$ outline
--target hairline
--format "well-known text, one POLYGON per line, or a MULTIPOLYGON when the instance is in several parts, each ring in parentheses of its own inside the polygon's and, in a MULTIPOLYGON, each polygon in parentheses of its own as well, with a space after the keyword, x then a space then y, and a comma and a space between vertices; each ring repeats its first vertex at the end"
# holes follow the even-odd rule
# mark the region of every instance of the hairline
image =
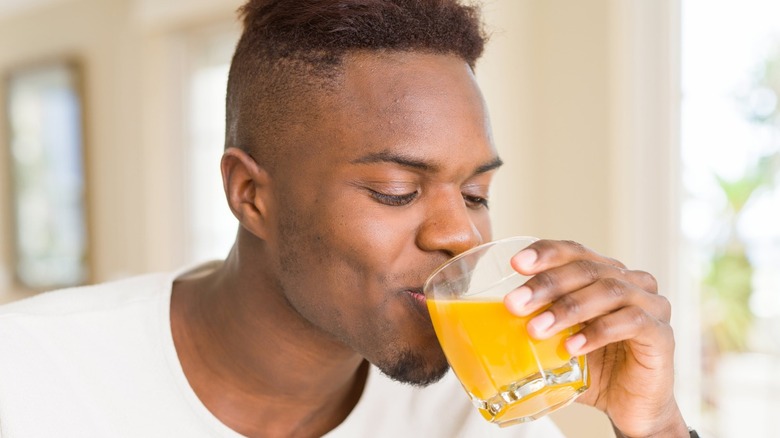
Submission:
MULTIPOLYGON (((345 50, 334 57, 335 62, 324 68, 295 57, 285 59, 293 64, 303 63, 314 69, 310 74, 300 75, 292 74, 285 81, 291 83, 298 89, 284 105, 295 120, 285 116, 275 128, 277 133, 285 130, 284 125, 290 127, 299 124, 299 120, 321 113, 324 100, 333 99, 340 100, 338 96, 343 85, 346 72, 351 60, 359 62, 359 57, 366 56, 376 59, 390 58, 400 55, 450 56, 459 59, 474 72, 474 66, 456 52, 420 49, 405 49, 383 48, 376 49, 358 48, 357 49, 345 50)), ((258 146, 251 138, 258 135, 237 132, 241 121, 239 117, 235 117, 231 124, 230 115, 231 108, 228 108, 225 142, 225 148, 236 147, 243 150, 255 159, 258 146)), ((269 71, 280 66, 279 62, 266 66, 269 71)), ((275 158, 266 163, 271 171, 274 167, 275 158)), ((256 83, 248 86, 245 84, 242 88, 255 90, 256 83)), ((252 102, 256 98, 244 96, 240 99, 252 102)), ((252 81, 263 81, 259 77, 252 81)), ((297 68, 293 66, 281 68, 297 68)))

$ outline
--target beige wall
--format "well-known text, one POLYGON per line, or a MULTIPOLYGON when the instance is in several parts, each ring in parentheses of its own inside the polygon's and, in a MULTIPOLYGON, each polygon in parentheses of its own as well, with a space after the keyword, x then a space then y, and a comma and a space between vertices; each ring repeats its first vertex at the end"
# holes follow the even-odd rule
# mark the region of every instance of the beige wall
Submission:
MULTIPOLYGON (((133 67, 129 59, 134 53, 122 30, 127 27, 127 4, 122 1, 103 0, 60 3, 43 10, 3 22, 0 26, 0 67, 3 72, 18 65, 26 65, 57 58, 75 58, 81 62, 85 81, 85 108, 88 121, 84 135, 87 146, 90 207, 89 216, 95 278, 103 278, 122 271, 127 262, 137 257, 140 249, 137 237, 141 231, 134 220, 135 213, 132 209, 139 194, 124 180, 141 164, 135 146, 137 139, 133 129, 137 124, 137 112, 125 98, 129 73, 123 72, 122 68, 133 67), (118 248, 122 248, 120 257, 118 248)), ((8 230, 8 214, 2 214, 3 231, 0 243, 3 248, 3 268, 10 272, 10 240, 8 230)), ((1 137, 6 151, 7 132, 3 131, 1 137)), ((1 192, 4 197, 8 197, 8 188, 3 186, 1 192)), ((5 198, 3 205, 9 205, 5 198)))
POLYGON ((502 172, 496 192, 495 223, 497 234, 529 234, 552 238, 574 239, 606 252, 609 240, 608 191, 610 134, 609 123, 609 9, 607 0, 579 2, 545 0, 489 2, 486 11, 493 37, 478 73, 492 114, 496 142, 508 165, 502 172))
MULTIPOLYGON (((0 19, 0 72, 52 59, 67 58, 79 60, 83 70, 86 126, 84 136, 86 145, 92 281, 101 281, 176 266, 178 253, 173 249, 182 244, 173 238, 181 227, 174 192, 178 187, 177 161, 170 152, 181 129, 171 111, 175 110, 178 96, 174 90, 178 83, 172 76, 176 68, 175 60, 164 57, 173 51, 177 36, 194 27, 231 21, 240 1, 189 1, 74 0, 56 2, 40 9, 26 9, 23 14, 0 19)), ((10 211, 2 207, 0 218, 0 302, 24 295, 12 282, 10 211)), ((10 205, 6 162, 8 154, 2 153, 0 159, 3 176, 0 180, 0 205, 10 205)), ((0 145, 7 151, 7 128, 0 123, 0 145)), ((1 106, 0 117, 6 117, 1 106)))
MULTIPOLYGON (((491 112, 496 142, 505 163, 494 189, 492 208, 496 236, 523 234, 575 240, 658 273, 665 285, 670 281, 669 245, 671 202, 663 197, 674 189, 655 190, 662 180, 673 174, 673 112, 666 118, 644 116, 663 114, 675 96, 667 95, 675 78, 664 73, 670 69, 668 47, 674 46, 673 38, 655 38, 673 26, 677 1, 563 0, 488 0, 484 9, 492 38, 477 73, 491 112), (649 150, 661 152, 651 160, 641 154, 649 150)), ((228 23, 241 0, 69 0, 0 20, 0 73, 13 67, 60 56, 73 56, 84 62, 90 221, 94 282, 177 266, 182 261, 181 182, 176 155, 182 141, 176 80, 181 32, 228 23)), ((570 437, 612 437, 609 425, 601 414, 573 406, 555 417, 570 437)), ((0 208, 0 291, 13 291, 10 276, 11 263, 8 208, 0 208)), ((9 206, 7 178, 0 178, 0 205, 9 206)), ((0 292, 0 301, 18 297, 20 293, 0 292)), ((0 143, 5 148, 6 133, 0 123, 0 143)), ((0 154, 0 170, 5 168, 6 154, 0 154)))

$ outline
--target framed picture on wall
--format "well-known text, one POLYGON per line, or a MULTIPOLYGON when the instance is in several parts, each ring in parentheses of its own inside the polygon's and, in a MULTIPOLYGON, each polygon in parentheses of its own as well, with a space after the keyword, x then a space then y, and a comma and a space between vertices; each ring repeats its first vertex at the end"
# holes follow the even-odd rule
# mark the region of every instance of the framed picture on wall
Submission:
POLYGON ((7 73, 5 96, 7 137, 6 142, 10 165, 11 213, 14 241, 14 260, 16 277, 23 287, 36 290, 83 284, 89 277, 85 166, 83 126, 83 99, 80 91, 81 77, 77 63, 69 61, 56 61, 18 69, 7 73))

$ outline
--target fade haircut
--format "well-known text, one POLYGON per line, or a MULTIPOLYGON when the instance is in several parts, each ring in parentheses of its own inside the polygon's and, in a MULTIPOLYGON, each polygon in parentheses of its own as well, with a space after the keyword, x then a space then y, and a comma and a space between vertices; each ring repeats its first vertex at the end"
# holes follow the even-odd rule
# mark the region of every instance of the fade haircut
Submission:
POLYGON ((239 10, 244 28, 231 63, 227 93, 226 124, 226 147, 240 147, 265 167, 273 170, 286 130, 305 123, 306 117, 316 117, 317 97, 335 90, 342 73, 345 55, 358 52, 415 52, 457 55, 473 68, 483 49, 486 40, 477 6, 461 4, 459 0, 250 0, 239 10))

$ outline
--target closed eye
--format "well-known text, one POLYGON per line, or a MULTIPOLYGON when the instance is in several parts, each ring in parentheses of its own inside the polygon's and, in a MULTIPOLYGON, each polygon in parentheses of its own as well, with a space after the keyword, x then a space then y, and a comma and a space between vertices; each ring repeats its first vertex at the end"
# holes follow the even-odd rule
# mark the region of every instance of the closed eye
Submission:
POLYGON ((487 198, 477 196, 473 196, 464 194, 463 198, 468 206, 473 209, 485 208, 489 208, 489 202, 487 198))
POLYGON ((398 195, 393 195, 384 193, 369 189, 369 192, 372 197, 379 202, 385 205, 394 206, 402 206, 407 205, 413 201, 418 195, 418 192, 416 191, 410 193, 398 195))

